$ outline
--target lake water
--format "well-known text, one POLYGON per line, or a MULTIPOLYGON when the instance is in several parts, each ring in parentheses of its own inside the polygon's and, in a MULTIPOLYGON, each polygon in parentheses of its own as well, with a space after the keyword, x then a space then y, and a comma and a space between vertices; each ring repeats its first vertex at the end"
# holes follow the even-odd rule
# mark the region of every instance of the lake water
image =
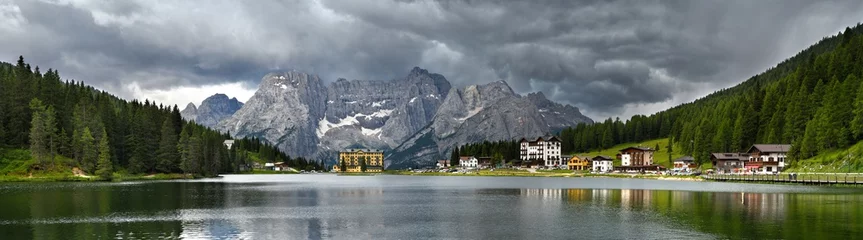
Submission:
POLYGON ((661 239, 762 238, 828 239, 851 239, 863 237, 863 189, 785 185, 773 185, 604 178, 467 177, 389 176, 341 176, 321 175, 229 175, 222 178, 202 180, 120 183, 0 183, 0 239, 143 239, 162 238, 209 239, 598 239, 661 239))

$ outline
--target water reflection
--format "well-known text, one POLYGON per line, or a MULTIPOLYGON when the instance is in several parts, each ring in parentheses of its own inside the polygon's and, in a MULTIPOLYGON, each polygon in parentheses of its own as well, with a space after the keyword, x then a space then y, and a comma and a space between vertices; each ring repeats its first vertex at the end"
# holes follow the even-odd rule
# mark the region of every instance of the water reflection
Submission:
MULTIPOLYGON (((0 188, 0 206, 16 206, 0 208, 0 235, 5 239, 138 239, 161 238, 207 239, 275 239, 470 238, 514 239, 629 238, 813 238, 852 238, 863 234, 857 224, 863 217, 863 195, 855 191, 790 193, 714 192, 630 189, 530 188, 491 188, 441 186, 436 182, 421 177, 408 179, 400 185, 388 186, 373 178, 359 178, 352 184, 278 182, 279 183, 171 182, 143 184, 36 185, 32 187, 0 188)), ((476 185, 492 185, 480 181, 493 181, 500 185, 501 178, 478 178, 446 178, 461 181, 468 179, 476 185)), ((642 183, 627 181, 630 185, 642 183)))

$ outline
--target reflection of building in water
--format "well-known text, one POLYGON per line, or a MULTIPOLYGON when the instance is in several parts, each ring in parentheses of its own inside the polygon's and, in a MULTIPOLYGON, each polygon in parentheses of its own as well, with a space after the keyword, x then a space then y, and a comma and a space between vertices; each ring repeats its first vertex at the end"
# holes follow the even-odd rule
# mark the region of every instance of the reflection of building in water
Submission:
POLYGON ((614 191, 618 191, 619 190, 601 189, 592 189, 591 194, 592 200, 596 203, 604 204, 608 204, 611 202, 614 191))
POLYGON ((593 189, 569 189, 567 190, 566 191, 566 197, 568 201, 573 202, 588 202, 592 200, 592 195, 593 189))
POLYGON ((643 207, 648 206, 651 202, 653 196, 653 192, 648 190, 632 189, 621 189, 621 206, 626 208, 633 207, 643 207))
POLYGON ((749 215, 756 215, 761 218, 764 218, 770 216, 782 216, 785 212, 785 194, 779 193, 741 193, 741 202, 749 215))
POLYGON ((562 199, 564 194, 564 189, 521 189, 521 196, 540 198, 543 200, 549 200, 562 199))

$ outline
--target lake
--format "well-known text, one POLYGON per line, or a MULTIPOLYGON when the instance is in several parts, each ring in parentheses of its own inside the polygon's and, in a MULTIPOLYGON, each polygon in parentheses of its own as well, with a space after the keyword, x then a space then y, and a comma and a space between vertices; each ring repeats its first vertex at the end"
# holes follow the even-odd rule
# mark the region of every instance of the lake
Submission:
POLYGON ((765 238, 826 239, 850 239, 863 237, 863 189, 830 187, 604 178, 480 177, 385 176, 342 176, 319 174, 315 175, 229 175, 215 179, 145 182, 99 183, 0 183, 0 235, 4 239, 141 239, 164 238, 202 239, 593 239, 661 239, 765 238))

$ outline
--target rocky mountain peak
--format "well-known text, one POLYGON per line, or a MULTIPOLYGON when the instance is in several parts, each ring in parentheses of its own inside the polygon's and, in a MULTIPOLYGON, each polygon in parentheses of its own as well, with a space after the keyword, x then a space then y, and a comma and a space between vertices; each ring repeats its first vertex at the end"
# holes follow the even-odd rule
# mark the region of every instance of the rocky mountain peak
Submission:
POLYGON ((180 113, 182 118, 189 121, 196 120, 198 113, 197 108, 193 103, 189 103, 180 113))
POLYGON ((193 103, 189 103, 186 108, 181 113, 184 119, 191 120, 208 127, 214 127, 221 121, 229 117, 242 107, 243 103, 234 98, 229 98, 226 94, 218 93, 207 98, 202 102, 201 106, 196 108, 193 103))
POLYGON ((188 111, 196 112, 197 110, 197 108, 195 104, 190 102, 190 104, 189 102, 183 111, 190 110, 188 111))

